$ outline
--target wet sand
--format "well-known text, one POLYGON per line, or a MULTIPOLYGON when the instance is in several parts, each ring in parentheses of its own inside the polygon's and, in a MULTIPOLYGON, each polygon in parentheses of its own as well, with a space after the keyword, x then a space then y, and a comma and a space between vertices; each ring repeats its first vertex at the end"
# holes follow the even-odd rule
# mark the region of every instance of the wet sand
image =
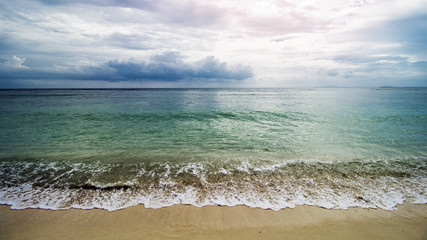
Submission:
POLYGON ((271 210, 255 209, 243 206, 232 207, 212 206, 199 208, 186 205, 179 205, 158 209, 146 209, 142 205, 111 212, 97 209, 93 210, 82 210, 74 209, 57 211, 33 209, 17 210, 10 210, 8 206, 0 205, 0 239, 427 239, 427 205, 403 204, 393 211, 353 208, 346 210, 329 210, 311 206, 298 206, 293 209, 286 209, 276 212, 271 210))

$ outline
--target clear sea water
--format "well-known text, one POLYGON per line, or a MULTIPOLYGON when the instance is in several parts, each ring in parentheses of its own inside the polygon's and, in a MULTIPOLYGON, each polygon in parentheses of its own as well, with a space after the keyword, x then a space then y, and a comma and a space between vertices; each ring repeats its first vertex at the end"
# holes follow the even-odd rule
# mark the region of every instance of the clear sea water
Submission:
POLYGON ((277 210, 302 205, 314 205, 326 208, 341 209, 352 207, 393 209, 404 201, 423 204, 427 203, 427 88, 399 88, 359 89, 317 88, 313 89, 170 89, 50 90, 0 90, 0 204, 6 204, 15 209, 30 208, 63 209, 71 208, 116 210, 139 204, 149 208, 156 208, 179 204, 190 204, 195 206, 218 205, 234 206, 239 205, 277 210))

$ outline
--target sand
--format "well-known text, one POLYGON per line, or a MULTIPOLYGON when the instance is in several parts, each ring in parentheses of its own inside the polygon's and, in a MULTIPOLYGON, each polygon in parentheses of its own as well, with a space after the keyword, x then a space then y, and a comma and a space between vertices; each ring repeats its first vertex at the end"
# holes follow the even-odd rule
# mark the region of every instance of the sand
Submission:
POLYGON ((285 209, 277 212, 270 210, 254 209, 243 206, 231 207, 211 206, 199 208, 193 206, 179 205, 158 209, 146 209, 142 205, 111 212, 97 209, 93 210, 80 210, 76 209, 56 211, 35 209, 11 210, 5 205, 0 205, 0 239, 171 239, 427 239, 427 205, 403 204, 393 211, 353 208, 346 210, 329 210, 311 206, 298 206, 293 209, 285 209))

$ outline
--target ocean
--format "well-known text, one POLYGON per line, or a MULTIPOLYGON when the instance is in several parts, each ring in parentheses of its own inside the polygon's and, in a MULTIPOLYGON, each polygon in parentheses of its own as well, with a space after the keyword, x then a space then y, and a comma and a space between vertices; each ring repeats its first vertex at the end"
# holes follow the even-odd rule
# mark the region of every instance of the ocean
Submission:
POLYGON ((312 205, 330 209, 346 209, 350 207, 392 209, 404 202, 427 204, 427 88, 293 88, 289 89, 84 89, 0 90, 0 204, 10 205, 12 209, 36 208, 57 210, 73 208, 88 209, 99 208, 111 211, 141 204, 148 208, 158 208, 179 204, 190 204, 198 207, 210 205, 230 206, 245 205, 250 207, 277 210, 303 205, 312 205))

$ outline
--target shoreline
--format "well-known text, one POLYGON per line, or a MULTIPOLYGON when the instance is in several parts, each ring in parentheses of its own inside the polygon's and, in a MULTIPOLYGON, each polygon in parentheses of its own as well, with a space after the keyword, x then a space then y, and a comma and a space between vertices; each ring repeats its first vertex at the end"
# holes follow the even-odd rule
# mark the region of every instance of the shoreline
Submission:
POLYGON ((31 209, 13 210, 7 205, 0 205, 0 239, 7 239, 221 239, 371 239, 427 239, 427 204, 417 204, 405 203, 397 206, 397 210, 350 208, 346 210, 336 210, 326 209, 314 206, 299 206, 278 211, 267 210, 242 206, 229 207, 223 206, 213 206, 197 207, 183 204, 157 209, 150 209, 140 205, 111 212, 99 209, 83 210, 79 209, 57 210, 31 209))

